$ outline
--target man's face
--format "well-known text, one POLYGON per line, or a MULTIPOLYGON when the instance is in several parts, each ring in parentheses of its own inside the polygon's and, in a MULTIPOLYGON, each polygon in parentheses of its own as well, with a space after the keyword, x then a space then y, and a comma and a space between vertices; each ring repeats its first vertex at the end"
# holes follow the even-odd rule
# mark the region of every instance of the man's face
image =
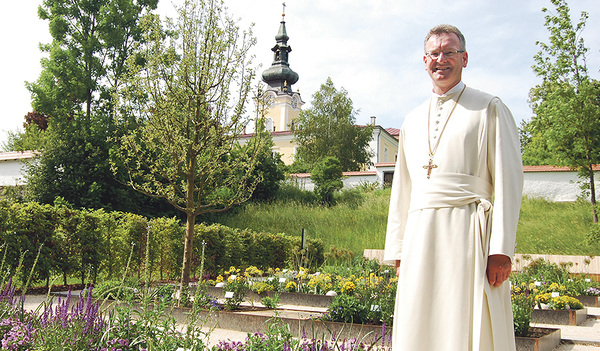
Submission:
POLYGON ((425 48, 426 53, 423 58, 426 69, 432 79, 434 92, 441 95, 445 93, 461 81, 462 67, 466 67, 468 60, 468 53, 456 52, 461 50, 460 41, 457 35, 448 33, 443 33, 439 35, 433 35, 426 41, 425 48), (438 54, 437 59, 428 54, 438 54), (442 53, 452 53, 449 56, 442 53))

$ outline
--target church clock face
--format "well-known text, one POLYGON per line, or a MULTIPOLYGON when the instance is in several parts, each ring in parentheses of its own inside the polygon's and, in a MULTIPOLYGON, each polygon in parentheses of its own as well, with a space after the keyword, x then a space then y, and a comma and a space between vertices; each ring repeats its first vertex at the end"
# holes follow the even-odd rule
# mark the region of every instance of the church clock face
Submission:
POLYGON ((263 100, 266 108, 272 108, 275 103, 275 97, 271 94, 267 92, 263 96, 263 100))
POLYGON ((296 95, 295 94, 292 98, 291 105, 294 109, 297 109, 298 107, 299 101, 299 97, 296 95))

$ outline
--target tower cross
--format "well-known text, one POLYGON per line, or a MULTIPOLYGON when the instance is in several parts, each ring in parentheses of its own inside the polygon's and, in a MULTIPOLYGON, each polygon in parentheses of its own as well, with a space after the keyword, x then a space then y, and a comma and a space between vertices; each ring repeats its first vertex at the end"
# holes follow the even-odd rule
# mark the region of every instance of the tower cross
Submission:
POLYGON ((285 10, 286 4, 284 1, 282 4, 283 8, 283 12, 282 15, 285 16, 285 10))

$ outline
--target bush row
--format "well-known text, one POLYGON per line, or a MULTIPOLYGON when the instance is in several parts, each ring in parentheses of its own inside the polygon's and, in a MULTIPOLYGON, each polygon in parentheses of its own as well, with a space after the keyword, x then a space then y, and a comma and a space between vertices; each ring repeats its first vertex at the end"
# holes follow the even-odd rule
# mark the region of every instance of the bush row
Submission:
MULTIPOLYGON (((23 204, 0 201, 0 243, 2 247, 2 270, 6 270, 23 284, 29 279, 33 282, 45 281, 48 285, 51 277, 60 276, 65 285, 68 277, 79 276, 83 284, 86 278, 95 282, 99 274, 107 278, 120 277, 129 263, 129 272, 139 278, 146 264, 153 280, 179 279, 183 253, 183 239, 185 229, 176 218, 159 218, 149 219, 135 214, 120 212, 108 212, 101 210, 76 210, 62 204, 44 205, 32 202, 23 204), (35 263, 35 270, 29 270, 35 263)), ((316 266, 323 262, 324 253, 322 240, 307 240, 305 249, 301 249, 301 238, 281 234, 259 233, 248 230, 238 230, 216 224, 210 225, 200 224, 195 227, 193 262, 193 273, 198 275, 202 250, 205 256, 204 272, 212 277, 231 266, 283 267, 316 266)))

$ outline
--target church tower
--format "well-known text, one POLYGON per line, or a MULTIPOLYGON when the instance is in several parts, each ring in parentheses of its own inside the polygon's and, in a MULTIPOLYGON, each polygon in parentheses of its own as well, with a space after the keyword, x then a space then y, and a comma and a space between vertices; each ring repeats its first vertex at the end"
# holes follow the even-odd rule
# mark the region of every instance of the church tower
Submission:
POLYGON ((262 73, 262 80, 269 85, 263 96, 264 101, 266 101, 268 110, 267 115, 266 128, 272 132, 285 132, 294 130, 294 121, 299 115, 301 107, 304 103, 301 98, 299 93, 293 91, 292 85, 297 82, 299 78, 298 74, 291 69, 288 62, 289 54, 292 50, 287 42, 289 38, 286 31, 285 20, 285 3, 278 33, 275 37, 276 43, 272 50, 274 54, 272 66, 262 73))

